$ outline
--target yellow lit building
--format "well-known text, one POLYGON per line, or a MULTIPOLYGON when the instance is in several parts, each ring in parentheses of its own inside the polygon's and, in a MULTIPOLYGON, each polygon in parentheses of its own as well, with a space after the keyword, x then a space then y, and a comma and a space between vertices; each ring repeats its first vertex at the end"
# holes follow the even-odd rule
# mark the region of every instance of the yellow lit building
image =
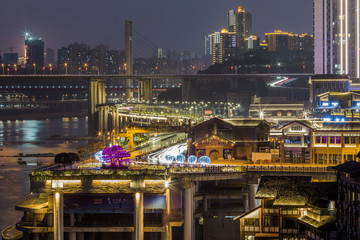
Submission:
POLYGON ((300 121, 295 121, 281 128, 283 135, 283 141, 280 149, 282 161, 285 163, 296 163, 322 165, 337 165, 349 161, 359 161, 358 155, 360 151, 360 122, 351 121, 345 122, 346 121, 333 122, 311 121, 302 120, 300 121))
POLYGON ((236 56, 236 33, 234 32, 229 32, 228 30, 224 29, 220 31, 222 32, 214 32, 212 35, 212 64, 218 63, 222 63, 231 59, 234 59, 236 56))
POLYGON ((280 30, 275 30, 274 32, 270 33, 265 33, 265 40, 268 45, 268 50, 271 51, 285 51, 283 50, 296 51, 298 50, 303 51, 312 51, 313 45, 313 36, 311 35, 307 35, 306 33, 300 34, 293 34, 292 32, 288 32, 280 30))

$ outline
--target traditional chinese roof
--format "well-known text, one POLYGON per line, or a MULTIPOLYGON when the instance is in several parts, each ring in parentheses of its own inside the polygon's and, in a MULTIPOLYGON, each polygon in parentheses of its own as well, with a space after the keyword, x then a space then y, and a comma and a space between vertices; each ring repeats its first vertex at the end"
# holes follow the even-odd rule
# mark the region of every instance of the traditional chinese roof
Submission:
POLYGON ((360 171, 360 163, 355 161, 349 161, 342 164, 336 166, 332 168, 338 171, 348 173, 350 174, 355 173, 359 173, 360 171))
POLYGON ((241 127, 253 126, 257 126, 261 123, 264 123, 270 126, 270 123, 264 120, 260 119, 247 119, 243 118, 245 119, 223 119, 223 121, 227 122, 234 126, 241 127))
POLYGON ((203 141, 207 139, 210 139, 216 137, 224 140, 228 142, 230 143, 228 144, 234 144, 235 142, 231 140, 224 137, 220 136, 213 134, 215 135, 208 136, 197 141, 192 144, 199 144, 203 141))
POLYGON ((316 131, 343 131, 341 132, 350 131, 360 131, 360 122, 358 121, 348 121, 346 122, 324 122, 322 126, 317 128, 316 131))
POLYGON ((299 221, 302 222, 302 223, 318 229, 321 228, 322 228, 329 224, 335 223, 336 219, 336 217, 334 216, 330 216, 327 218, 321 221, 318 221, 314 219, 309 217, 310 216, 303 216, 299 218, 299 221))
POLYGON ((232 219, 235 221, 239 220, 244 217, 245 217, 254 212, 255 212, 261 208, 261 206, 259 206, 255 208, 236 217, 232 219))
POLYGON ((294 124, 299 124, 311 129, 314 129, 315 128, 312 123, 311 121, 305 120, 296 120, 294 121, 289 123, 279 128, 279 130, 281 130, 290 126, 294 124))
POLYGON ((321 183, 315 183, 311 182, 311 177, 294 177, 284 176, 280 177, 270 176, 263 176, 258 187, 258 190, 256 194, 256 198, 264 199, 269 198, 274 200, 273 206, 276 207, 304 207, 308 205, 313 204, 315 200, 320 198, 320 195, 327 191, 327 188, 321 185, 321 183))

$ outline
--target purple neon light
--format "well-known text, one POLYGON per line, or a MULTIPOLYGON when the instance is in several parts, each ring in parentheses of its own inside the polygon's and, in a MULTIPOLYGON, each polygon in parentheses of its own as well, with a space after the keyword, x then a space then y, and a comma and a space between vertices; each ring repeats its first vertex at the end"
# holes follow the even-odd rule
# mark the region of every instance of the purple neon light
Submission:
POLYGON ((114 145, 111 147, 106 147, 102 152, 102 156, 104 160, 105 163, 110 164, 110 167, 115 167, 113 168, 119 167, 126 166, 124 165, 129 165, 131 160, 130 159, 130 154, 120 146, 114 145))

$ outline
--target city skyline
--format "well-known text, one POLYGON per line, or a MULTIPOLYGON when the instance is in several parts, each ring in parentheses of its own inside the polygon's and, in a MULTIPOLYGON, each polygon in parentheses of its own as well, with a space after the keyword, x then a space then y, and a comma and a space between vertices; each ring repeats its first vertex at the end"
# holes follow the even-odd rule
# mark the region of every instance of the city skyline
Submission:
MULTIPOLYGON (((125 18, 133 21, 135 29, 158 47, 185 50, 189 50, 201 54, 204 48, 203 37, 209 33, 226 27, 228 11, 242 5, 253 14, 253 33, 263 39, 264 33, 278 29, 299 33, 306 32, 312 34, 312 1, 298 1, 289 3, 283 0, 263 1, 259 0, 251 1, 235 1, 231 0, 220 2, 212 0, 208 1, 202 0, 195 2, 186 1, 171 3, 165 1, 128 3, 125 7, 113 0, 100 3, 80 1, 72 2, 66 0, 59 3, 52 3, 41 1, 34 3, 20 0, 21 7, 17 7, 9 2, 3 3, 0 26, 8 33, 0 39, 0 48, 5 52, 8 47, 19 47, 18 52, 22 54, 24 32, 28 30, 33 33, 34 37, 43 38, 46 47, 57 49, 62 46, 66 46, 72 42, 83 42, 91 45, 100 44, 108 44, 102 40, 114 33, 123 31, 125 18), (303 21, 297 21, 298 18, 293 21, 284 21, 292 18, 295 10, 303 21), (175 21, 163 21, 170 18, 175 18, 175 21), (10 27, 6 19, 12 19, 10 27)), ((122 38, 120 43, 109 43, 110 47, 117 49, 122 49, 124 43, 122 38)))

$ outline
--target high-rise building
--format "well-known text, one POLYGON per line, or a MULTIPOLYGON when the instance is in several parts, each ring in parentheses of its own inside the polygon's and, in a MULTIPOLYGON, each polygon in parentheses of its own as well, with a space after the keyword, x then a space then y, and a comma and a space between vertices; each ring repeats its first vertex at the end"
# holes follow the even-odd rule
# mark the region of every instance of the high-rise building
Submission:
POLYGON ((205 36, 205 55, 212 55, 212 34, 208 34, 210 35, 205 36))
POLYGON ((273 32, 269 33, 265 33, 265 40, 268 45, 268 51, 312 51, 313 47, 313 36, 305 33, 301 34, 293 34, 292 32, 288 32, 280 30, 276 30, 273 32))
POLYGON ((245 43, 245 51, 251 51, 256 50, 260 48, 260 38, 256 37, 258 36, 254 34, 254 35, 249 36, 249 37, 244 39, 245 43))
POLYGON ((230 32, 226 29, 224 29, 220 31, 222 32, 214 32, 212 35, 212 62, 213 64, 218 63, 222 63, 231 59, 235 59, 236 55, 236 33, 234 32, 230 32))
POLYGON ((239 55, 245 52, 246 47, 245 49, 244 39, 250 37, 252 34, 252 15, 250 12, 246 12, 244 7, 243 6, 239 6, 237 10, 238 11, 234 11, 234 21, 231 21, 230 17, 233 15, 229 11, 229 30, 230 32, 230 23, 234 23, 234 29, 232 29, 235 33, 236 31, 237 45, 237 54, 239 55))
POLYGON ((37 71, 41 71, 44 66, 44 41, 41 39, 34 39, 29 36, 29 34, 26 34, 25 39, 25 48, 26 68, 30 69, 34 69, 37 71))
POLYGON ((6 65, 11 65, 9 66, 18 65, 18 53, 4 53, 4 58, 3 63, 6 65))
POLYGON ((229 32, 234 32, 235 30, 235 12, 234 10, 230 10, 228 14, 228 28, 229 32))
POLYGON ((54 66, 55 64, 55 53, 54 49, 50 48, 48 48, 46 49, 45 58, 45 62, 47 66, 51 66, 50 65, 54 66))
POLYGON ((314 47, 314 70, 315 74, 348 74, 360 78, 360 1, 359 0, 314 0, 313 17, 314 20, 313 25, 315 42, 314 47))

